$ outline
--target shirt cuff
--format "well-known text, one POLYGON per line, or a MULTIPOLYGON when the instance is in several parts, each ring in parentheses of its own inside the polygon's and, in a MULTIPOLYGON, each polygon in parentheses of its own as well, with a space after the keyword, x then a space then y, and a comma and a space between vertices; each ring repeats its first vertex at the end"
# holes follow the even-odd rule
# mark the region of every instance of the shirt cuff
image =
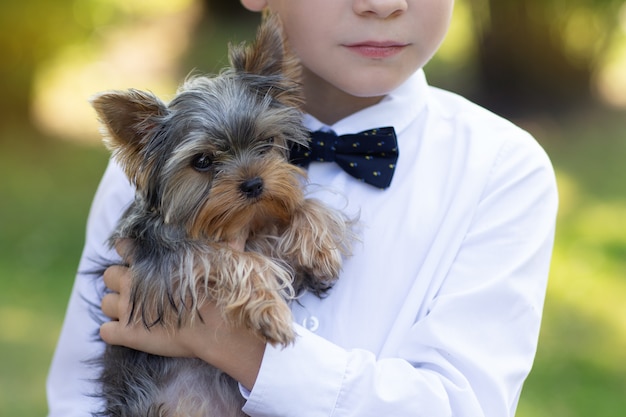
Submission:
POLYGON ((297 415, 306 409, 309 416, 330 416, 336 405, 343 381, 348 360, 346 351, 324 339, 297 325, 293 325, 297 335, 295 342, 287 347, 267 345, 257 379, 251 392, 240 388, 247 401, 243 409, 246 414, 256 417, 282 415, 297 415), (321 380, 325 383, 316 383, 321 380))

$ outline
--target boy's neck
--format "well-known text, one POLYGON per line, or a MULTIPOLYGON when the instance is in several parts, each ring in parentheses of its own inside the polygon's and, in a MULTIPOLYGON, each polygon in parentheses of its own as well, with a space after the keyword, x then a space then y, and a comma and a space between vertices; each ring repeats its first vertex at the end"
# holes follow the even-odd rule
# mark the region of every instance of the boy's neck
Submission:
POLYGON ((324 124, 331 125, 342 119, 363 109, 378 103, 384 97, 357 97, 349 94, 331 85, 316 75, 303 68, 302 80, 303 78, 303 89, 305 98, 304 111, 312 115, 324 124))

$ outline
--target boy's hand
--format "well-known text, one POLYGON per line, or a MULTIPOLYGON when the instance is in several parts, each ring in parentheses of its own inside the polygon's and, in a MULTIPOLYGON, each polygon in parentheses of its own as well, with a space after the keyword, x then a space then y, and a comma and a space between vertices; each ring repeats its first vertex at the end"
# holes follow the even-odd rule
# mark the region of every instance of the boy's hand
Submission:
MULTIPOLYGON (((101 325, 100 335, 107 344, 118 345, 161 356, 176 357, 194 357, 199 358, 223 370, 241 383, 248 389, 252 389, 258 373, 266 344, 247 329, 234 327, 225 322, 220 312, 214 303, 206 302, 200 309, 203 320, 195 320, 191 323, 179 328, 169 330, 159 326, 148 329, 140 322, 129 322, 130 308, 130 291, 131 275, 128 267, 116 265, 108 268, 104 274, 104 282, 112 292, 105 295, 101 305, 103 313, 113 320, 101 325)), ((126 243, 116 247, 124 259, 126 243)))
POLYGON ((112 292, 105 295, 101 305, 103 313, 113 320, 103 324, 100 329, 100 335, 107 344, 121 345, 142 351, 162 356, 177 357, 191 357, 195 356, 190 347, 185 345, 185 340, 180 333, 188 329, 176 329, 176 331, 167 331, 164 327, 156 326, 147 330, 140 321, 129 323, 130 305, 129 299, 131 278, 129 268, 124 266, 112 266, 105 271, 104 278, 105 284, 112 292))

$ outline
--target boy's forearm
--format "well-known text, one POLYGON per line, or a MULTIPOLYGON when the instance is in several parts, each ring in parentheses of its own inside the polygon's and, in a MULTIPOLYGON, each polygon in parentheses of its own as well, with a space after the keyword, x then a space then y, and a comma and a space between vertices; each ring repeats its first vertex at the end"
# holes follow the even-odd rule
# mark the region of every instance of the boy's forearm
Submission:
POLYGON ((252 390, 257 378, 266 346, 264 342, 247 329, 243 328, 235 328, 222 324, 215 328, 215 330, 205 334, 204 338, 196 336, 194 349, 196 356, 227 373, 247 389, 252 390))

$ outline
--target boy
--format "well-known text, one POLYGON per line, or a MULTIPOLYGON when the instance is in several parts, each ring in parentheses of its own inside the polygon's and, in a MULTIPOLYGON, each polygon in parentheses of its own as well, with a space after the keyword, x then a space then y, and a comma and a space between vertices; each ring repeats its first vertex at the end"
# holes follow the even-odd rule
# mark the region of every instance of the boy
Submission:
MULTIPOLYGON (((244 329, 228 327, 212 305, 203 306, 204 322, 171 334, 127 325, 128 275, 125 267, 111 267, 105 274, 105 283, 113 292, 102 301, 103 312, 113 319, 99 329, 104 341, 162 355, 198 357, 220 368, 239 381, 247 401, 243 411, 252 416, 429 416, 513 417, 524 379, 530 370, 535 353, 553 239, 557 199, 554 175, 547 156, 530 136, 509 123, 455 95, 428 87, 421 68, 435 52, 447 30, 454 0, 240 0, 247 9, 258 12, 267 8, 281 16, 289 44, 302 61, 306 126, 312 130, 331 130, 341 135, 391 125, 398 135, 399 157, 391 184, 384 191, 352 178, 333 163, 311 163, 308 169, 310 181, 340 192, 323 196, 326 202, 358 215, 363 228, 352 257, 346 260, 341 278, 324 300, 307 293, 292 307, 298 336, 294 345, 283 349, 265 345, 244 329)), ((82 297, 96 294, 84 277, 77 280, 49 378, 50 416, 83 416, 96 407, 86 380, 93 377, 93 371, 80 366, 80 360, 92 356, 103 344, 89 341, 95 325, 86 315, 88 307, 82 297)), ((90 260, 106 254, 103 244, 121 212, 133 193, 117 165, 109 166, 94 201, 81 270, 89 270, 90 260)))

